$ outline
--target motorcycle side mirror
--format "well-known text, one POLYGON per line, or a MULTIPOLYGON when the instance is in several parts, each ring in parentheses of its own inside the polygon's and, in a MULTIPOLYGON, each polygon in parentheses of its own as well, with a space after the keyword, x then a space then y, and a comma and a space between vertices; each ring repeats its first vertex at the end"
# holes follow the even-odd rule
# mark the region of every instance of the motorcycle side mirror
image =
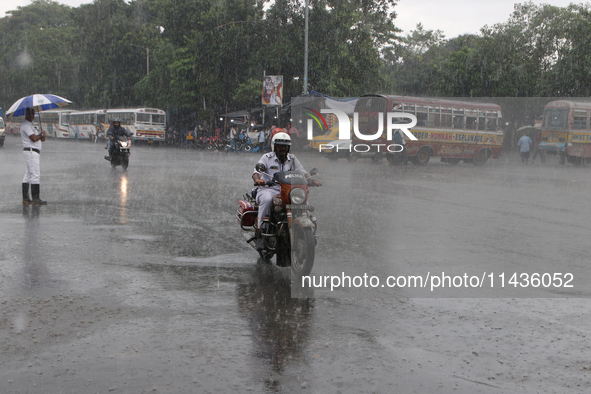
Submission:
POLYGON ((259 172, 265 172, 266 170, 266 166, 262 163, 257 163, 255 167, 255 170, 259 172))
POLYGON ((311 169, 310 174, 312 176, 314 176, 318 174, 318 169, 315 167, 311 169))

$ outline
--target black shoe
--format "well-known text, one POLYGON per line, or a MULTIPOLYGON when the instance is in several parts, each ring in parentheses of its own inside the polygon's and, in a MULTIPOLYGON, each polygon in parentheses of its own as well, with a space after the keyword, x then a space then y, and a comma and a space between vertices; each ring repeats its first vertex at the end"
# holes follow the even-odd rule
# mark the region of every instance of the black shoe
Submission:
POLYGON ((31 203, 31 199, 29 197, 29 183, 22 183, 22 190, 23 200, 23 204, 29 204, 31 203))
POLYGON ((104 156, 104 159, 108 161, 111 161, 111 157, 107 155, 108 156, 104 156))
POLYGON ((46 205, 48 201, 41 200, 39 196, 40 192, 40 185, 38 184, 31 184, 31 190, 32 198, 31 202, 34 204, 41 205, 46 205))

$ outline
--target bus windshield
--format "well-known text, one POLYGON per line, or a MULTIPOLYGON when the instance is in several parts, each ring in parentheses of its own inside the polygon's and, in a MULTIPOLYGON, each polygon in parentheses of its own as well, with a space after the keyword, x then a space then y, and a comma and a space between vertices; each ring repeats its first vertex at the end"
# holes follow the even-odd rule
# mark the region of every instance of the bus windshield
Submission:
POLYGON ((107 114, 111 117, 110 121, 112 121, 116 119, 120 119, 121 126, 122 125, 131 125, 135 124, 135 113, 131 112, 114 112, 107 114))

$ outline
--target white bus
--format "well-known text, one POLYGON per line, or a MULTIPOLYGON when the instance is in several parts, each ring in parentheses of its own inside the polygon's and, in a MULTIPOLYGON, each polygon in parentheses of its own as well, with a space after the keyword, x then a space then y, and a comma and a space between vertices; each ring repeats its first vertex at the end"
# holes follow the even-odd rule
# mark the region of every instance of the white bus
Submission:
POLYGON ((68 138, 70 132, 69 129, 69 114, 73 111, 69 110, 49 110, 47 111, 43 111, 39 113, 41 124, 43 129, 49 137, 58 138, 68 138))
MULTIPOLYGON (((22 123, 25 119, 25 116, 23 115, 15 117, 15 116, 8 115, 5 120, 5 133, 13 135, 20 135, 20 127, 22 123)), ((39 121, 39 112, 36 112, 34 122, 33 120, 34 125, 38 127, 39 121)))
POLYGON ((132 133, 134 140, 139 140, 148 141, 148 143, 165 141, 166 113, 160 109, 146 108, 136 108, 134 109, 111 109, 106 111, 106 116, 109 123, 116 119, 120 119, 121 125, 132 133))
POLYGON ((104 128, 106 124, 106 110, 89 110, 87 111, 74 111, 69 114, 69 132, 67 136, 65 135, 61 138, 67 138, 88 139, 93 141, 98 132, 104 128))

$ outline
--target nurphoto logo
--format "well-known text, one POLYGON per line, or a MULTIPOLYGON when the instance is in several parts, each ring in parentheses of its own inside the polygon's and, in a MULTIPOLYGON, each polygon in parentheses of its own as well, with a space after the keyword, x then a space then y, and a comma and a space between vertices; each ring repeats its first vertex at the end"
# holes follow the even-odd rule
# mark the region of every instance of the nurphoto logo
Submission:
MULTIPOLYGON (((313 140, 313 123, 315 120, 322 131, 323 127, 328 131, 328 125, 322 114, 333 114, 337 117, 339 126, 338 139, 344 141, 351 140, 351 123, 349 117, 345 112, 334 109, 321 109, 320 113, 310 108, 305 107, 306 112, 304 112, 312 118, 307 120, 307 139, 313 140)), ((386 140, 392 141, 394 132, 399 130, 412 141, 416 141, 418 139, 408 130, 417 125, 417 119, 414 114, 399 112, 387 112, 386 133, 386 140), (404 121, 406 118, 411 122, 397 123, 393 123, 404 121)), ((372 146, 377 148, 380 153, 380 148, 384 147, 386 151, 392 153, 402 151, 402 146, 398 144, 385 144, 381 143, 367 144, 361 144, 335 145, 329 144, 319 144, 319 151, 335 149, 345 150, 359 152, 368 152, 372 146)), ((377 130, 374 134, 367 135, 362 133, 359 129, 359 113, 353 112, 353 131, 357 139, 364 141, 374 141, 380 138, 384 131, 384 113, 378 113, 377 130)))

